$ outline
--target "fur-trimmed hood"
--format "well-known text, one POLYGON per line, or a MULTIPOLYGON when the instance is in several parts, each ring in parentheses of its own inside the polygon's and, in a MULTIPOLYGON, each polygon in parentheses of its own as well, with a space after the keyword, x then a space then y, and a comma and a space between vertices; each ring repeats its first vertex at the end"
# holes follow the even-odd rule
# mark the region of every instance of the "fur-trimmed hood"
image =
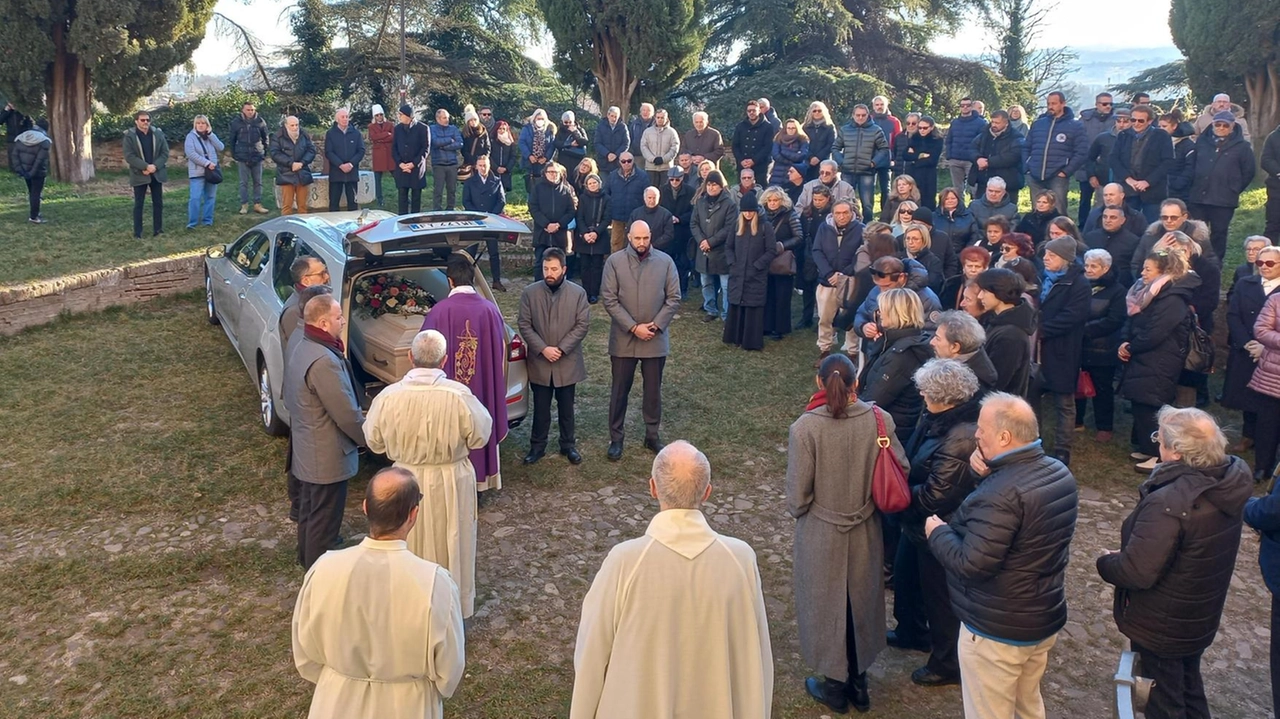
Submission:
MULTIPOLYGON (((1206 223, 1200 220, 1188 219, 1184 224, 1182 231, 1186 232, 1190 237, 1198 242, 1202 247, 1208 246, 1210 239, 1210 234, 1209 229, 1206 223)), ((1164 235, 1165 231, 1161 222, 1158 220, 1149 224, 1145 233, 1147 235, 1154 235, 1158 238, 1164 235)))

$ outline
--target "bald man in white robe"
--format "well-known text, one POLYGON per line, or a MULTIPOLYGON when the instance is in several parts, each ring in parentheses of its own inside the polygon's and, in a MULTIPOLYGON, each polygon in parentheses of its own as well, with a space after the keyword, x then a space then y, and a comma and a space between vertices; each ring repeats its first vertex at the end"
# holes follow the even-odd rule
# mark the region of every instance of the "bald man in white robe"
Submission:
POLYGON ((302 677, 316 685, 308 716, 312 719, 438 719, 443 716, 443 700, 454 693, 465 670, 464 630, 458 590, 444 568, 409 553, 405 540, 419 516, 420 487, 407 469, 387 468, 369 482, 363 507, 370 524, 369 537, 353 548, 324 553, 307 573, 295 606, 292 625, 294 663, 302 677))
POLYGON ((687 442, 676 442, 664 448, 654 460, 650 490, 661 506, 643 537, 622 543, 611 549, 584 600, 575 654, 575 679, 570 719, 671 719, 693 717, 724 719, 769 719, 773 685, 773 659, 755 551, 743 541, 718 534, 710 528, 699 507, 711 495, 710 466, 705 456, 687 442))
POLYGON ((387 455, 396 465, 414 473, 423 490, 420 520, 407 538, 410 551, 449 570, 461 593, 463 616, 469 618, 474 613, 477 512, 476 473, 468 453, 487 444, 492 428, 492 416, 466 385, 448 379, 441 368, 448 350, 444 335, 432 329, 418 333, 410 347, 414 366, 401 381, 390 385, 375 397, 366 416, 365 433, 369 449, 387 455))

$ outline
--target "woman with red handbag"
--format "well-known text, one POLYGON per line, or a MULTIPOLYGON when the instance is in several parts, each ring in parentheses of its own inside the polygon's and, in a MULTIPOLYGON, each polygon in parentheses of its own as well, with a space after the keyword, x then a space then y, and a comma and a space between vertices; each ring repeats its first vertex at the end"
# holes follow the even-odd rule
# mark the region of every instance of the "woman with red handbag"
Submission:
POLYGON ((816 380, 819 391, 813 395, 804 413, 790 428, 786 493, 789 513, 796 518, 794 546, 794 586, 802 657, 821 675, 805 679, 806 691, 817 700, 838 713, 846 712, 851 704, 861 712, 871 708, 865 672, 886 645, 881 510, 901 511, 909 501, 905 479, 907 458, 895 435, 892 415, 857 399, 854 393, 855 368, 847 356, 833 353, 821 362, 816 380))

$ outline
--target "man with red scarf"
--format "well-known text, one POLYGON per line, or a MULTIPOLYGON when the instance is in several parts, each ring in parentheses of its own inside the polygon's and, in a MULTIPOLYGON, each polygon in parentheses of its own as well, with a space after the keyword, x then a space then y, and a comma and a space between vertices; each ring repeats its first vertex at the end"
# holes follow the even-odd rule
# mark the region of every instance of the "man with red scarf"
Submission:
POLYGON ((463 254, 454 254, 448 260, 446 275, 452 289, 448 297, 435 304, 425 318, 422 330, 436 330, 446 337, 448 349, 442 368, 448 378, 467 386, 489 412, 494 423, 487 445, 471 452, 479 492, 501 488, 501 480, 498 445, 508 432, 505 371, 507 350, 504 320, 496 305, 476 291, 474 285, 475 268, 470 258, 463 254))
POLYGON ((298 481, 299 502, 298 527, 298 560, 306 570, 324 553, 340 544, 339 532, 346 500, 348 480, 357 473, 359 462, 357 451, 365 442, 363 431, 364 418, 347 366, 341 334, 345 319, 339 303, 330 295, 319 295, 308 300, 303 310, 304 334, 287 355, 284 400, 291 419, 290 452, 291 471, 298 481))

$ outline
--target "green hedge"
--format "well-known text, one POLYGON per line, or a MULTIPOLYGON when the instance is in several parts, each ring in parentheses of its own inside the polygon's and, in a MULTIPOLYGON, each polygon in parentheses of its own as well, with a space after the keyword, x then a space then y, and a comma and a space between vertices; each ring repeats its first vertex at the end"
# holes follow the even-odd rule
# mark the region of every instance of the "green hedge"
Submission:
MULTIPOLYGON (((253 93, 236 86, 231 86, 225 89, 203 94, 190 101, 178 103, 171 107, 161 107, 150 110, 153 126, 159 127, 171 143, 181 143, 192 128, 193 120, 198 114, 207 116, 215 133, 226 142, 228 138, 231 121, 239 115, 245 102, 255 102, 259 116, 263 117, 272 131, 279 127, 281 115, 278 106, 278 98, 272 93, 253 93)), ((134 126, 133 115, 116 115, 109 113, 94 113, 92 136, 97 141, 112 141, 119 140, 123 132, 134 126)))

